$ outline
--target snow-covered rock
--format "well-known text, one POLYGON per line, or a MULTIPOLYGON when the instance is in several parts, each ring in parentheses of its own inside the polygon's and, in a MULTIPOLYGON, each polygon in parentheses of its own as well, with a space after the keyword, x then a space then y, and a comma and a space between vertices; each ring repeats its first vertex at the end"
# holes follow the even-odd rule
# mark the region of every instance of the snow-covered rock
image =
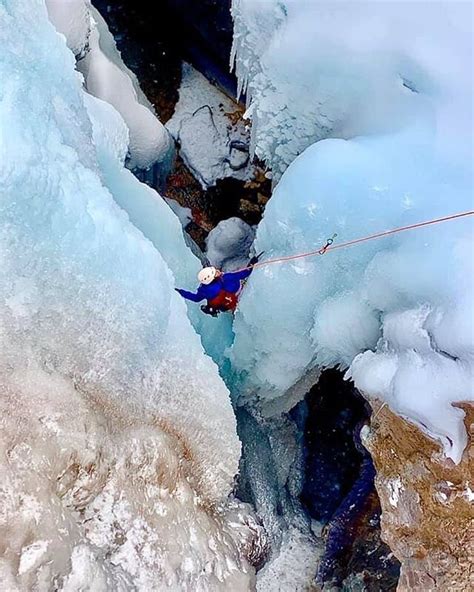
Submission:
POLYGON ((470 431, 468 445, 459 465, 444 461, 439 447, 416 427, 390 411, 388 406, 375 402, 371 428, 366 430, 362 440, 371 453, 377 470, 376 485, 383 511, 381 524, 383 536, 401 563, 401 570, 398 590, 408 591, 429 590, 471 590, 473 583, 474 545, 474 531, 472 485, 474 478, 472 457, 474 450, 473 444, 474 406, 464 405, 466 412, 466 428, 470 431))
POLYGON ((166 127, 178 143, 180 154, 186 164, 204 188, 214 185, 217 179, 232 177, 244 180, 252 178, 254 169, 249 156, 250 132, 246 123, 242 120, 238 105, 213 85, 201 74, 188 64, 183 63, 182 80, 179 92, 179 98, 173 117, 167 122, 166 127))

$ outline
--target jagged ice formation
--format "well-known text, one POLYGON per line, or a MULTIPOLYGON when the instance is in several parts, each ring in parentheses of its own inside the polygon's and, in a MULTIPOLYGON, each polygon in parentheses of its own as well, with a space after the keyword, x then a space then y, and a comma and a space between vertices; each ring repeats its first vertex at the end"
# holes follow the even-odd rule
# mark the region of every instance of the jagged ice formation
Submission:
POLYGON ((173 265, 181 280, 194 274, 200 263, 185 246, 179 221, 157 194, 137 181, 123 165, 128 143, 128 128, 113 107, 85 93, 71 51, 49 21, 44 1, 4 0, 0 4, 1 77, 0 104, 1 138, 0 273, 1 394, 0 579, 8 590, 49 589, 51 582, 63 590, 159 590, 165 587, 186 590, 246 589, 253 581, 253 569, 245 558, 252 545, 251 516, 243 505, 226 501, 238 467, 240 444, 228 392, 187 317, 185 304, 174 291, 173 265), (149 241, 136 226, 150 232, 149 241))
MULTIPOLYGON (((277 186, 257 232, 255 248, 270 257, 317 249, 335 232, 340 241, 472 208, 472 90, 465 74, 473 68, 468 5, 419 4, 406 11, 405 3, 345 3, 257 2, 237 0, 233 2, 237 72, 242 83, 247 85, 256 151, 280 174, 297 154, 315 140, 332 136, 309 147, 293 162, 277 186), (327 128, 319 121, 322 115, 333 122, 327 128)), ((385 400, 396 412, 414 421, 443 443, 446 454, 458 463, 465 445, 464 412, 452 404, 473 399, 473 221, 468 219, 353 247, 319 257, 266 268, 254 273, 242 297, 234 324, 235 340, 230 354, 234 369, 235 388, 243 401, 259 400, 264 413, 270 416, 289 409, 306 390, 298 385, 309 373, 330 365, 349 369, 348 374, 365 394, 385 400)))
POLYGON ((65 35, 66 41, 78 60, 78 70, 83 74, 86 88, 89 93, 111 104, 120 114, 127 125, 129 132, 128 150, 130 159, 128 164, 131 168, 135 167, 146 168, 157 162, 163 163, 170 159, 173 151, 172 141, 164 127, 158 119, 151 104, 142 91, 135 75, 123 62, 115 44, 113 37, 100 13, 92 6, 90 0, 46 0, 48 11, 51 20, 59 32, 65 35))

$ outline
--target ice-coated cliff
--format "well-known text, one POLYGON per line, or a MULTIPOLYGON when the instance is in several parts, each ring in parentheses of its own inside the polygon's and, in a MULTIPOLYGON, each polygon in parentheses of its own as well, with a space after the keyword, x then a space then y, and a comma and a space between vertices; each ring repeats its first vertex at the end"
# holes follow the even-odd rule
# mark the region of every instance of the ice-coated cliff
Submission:
MULTIPOLYGON (((396 227, 472 209, 472 90, 464 74, 472 67, 472 41, 468 34, 469 6, 457 6, 445 13, 446 6, 419 4, 408 14, 403 3, 333 3, 270 2, 262 4, 246 0, 234 1, 236 70, 242 83, 247 85, 256 151, 281 173, 298 152, 318 139, 294 161, 280 180, 258 228, 255 249, 271 257, 314 250, 335 233, 341 242, 396 227), (321 116, 332 121, 328 128, 320 124, 321 116), (422 31, 415 23, 428 19, 422 31)), ((473 399, 473 229, 472 218, 398 235, 317 257, 264 268, 253 274, 243 295, 234 326, 235 339, 231 355, 242 399, 259 397, 270 415, 290 408, 305 389, 297 385, 311 372, 330 365, 349 369, 348 374, 366 395, 383 399, 399 414, 410 418, 443 443, 446 454, 458 463, 466 442, 463 411, 452 404, 473 399)))
POLYGON ((0 245, 1 409, 0 430, 0 537, 2 544, 0 579, 4 590, 50 589, 51 582, 63 590, 245 589, 251 585, 253 570, 244 556, 252 546, 248 522, 251 518, 244 506, 228 502, 241 451, 229 394, 188 319, 185 304, 174 291, 173 258, 180 257, 177 278, 193 274, 199 263, 185 246, 179 221, 157 194, 139 183, 123 165, 128 143, 128 129, 118 112, 110 105, 85 93, 71 52, 48 19, 43 1, 5 0, 0 5, 0 79, 1 162, 0 245), (148 239, 139 229, 152 219, 155 234, 148 239), (120 206, 131 207, 129 216, 120 206))

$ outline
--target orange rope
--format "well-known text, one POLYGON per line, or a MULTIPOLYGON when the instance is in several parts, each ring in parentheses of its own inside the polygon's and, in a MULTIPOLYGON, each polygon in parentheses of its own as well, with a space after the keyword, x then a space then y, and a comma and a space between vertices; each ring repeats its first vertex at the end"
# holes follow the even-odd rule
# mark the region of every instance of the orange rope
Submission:
POLYGON ((238 272, 253 268, 261 267, 272 264, 318 255, 322 255, 329 251, 340 249, 367 241, 376 239, 395 234, 401 232, 448 221, 460 218, 474 215, 474 210, 472 210, 423 222, 397 228, 341 243, 333 246, 328 244, 316 250, 293 255, 285 256, 258 262, 252 266, 244 267, 234 271, 238 272))

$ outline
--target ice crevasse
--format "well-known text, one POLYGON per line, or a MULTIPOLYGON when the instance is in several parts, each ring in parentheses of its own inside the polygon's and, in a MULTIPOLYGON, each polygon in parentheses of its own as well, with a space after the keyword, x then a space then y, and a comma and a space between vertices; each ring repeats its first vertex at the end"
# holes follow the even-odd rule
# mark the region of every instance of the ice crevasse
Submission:
POLYGON ((188 319, 185 304, 174 291, 173 266, 181 282, 195 273, 200 264, 186 247, 177 218, 160 198, 123 167, 129 132, 118 112, 106 103, 85 93, 71 51, 49 21, 44 1, 2 0, 0 7, 0 127, 2 135, 0 142, 0 333, 1 337, 0 490, 0 539, 5 542, 0 559, 0 581, 7 590, 47 589, 53 580, 63 590, 156 590, 165 588, 194 590, 247 589, 254 576, 242 550, 250 539, 245 507, 227 501, 238 466, 240 447, 228 391, 188 319))
MULTIPOLYGON (((316 3, 233 0, 234 46, 237 74, 247 93, 255 152, 273 167, 277 179, 281 176, 257 231, 255 249, 270 258, 318 249, 335 233, 339 242, 473 208, 472 153, 472 89, 465 73, 472 71, 472 42, 468 28, 471 5, 456 5, 446 13, 444 3, 410 5, 409 11, 404 3, 316 3)), ((235 339, 229 354, 233 368, 233 384, 242 404, 256 404, 264 415, 273 416, 290 409, 306 392, 306 380, 325 367, 340 366, 366 396, 384 400, 393 410, 415 422, 443 444, 445 454, 458 463, 465 447, 464 411, 455 404, 473 400, 474 327, 473 294, 473 217, 355 246, 318 257, 265 267, 253 274, 242 297, 234 325, 235 339)))

